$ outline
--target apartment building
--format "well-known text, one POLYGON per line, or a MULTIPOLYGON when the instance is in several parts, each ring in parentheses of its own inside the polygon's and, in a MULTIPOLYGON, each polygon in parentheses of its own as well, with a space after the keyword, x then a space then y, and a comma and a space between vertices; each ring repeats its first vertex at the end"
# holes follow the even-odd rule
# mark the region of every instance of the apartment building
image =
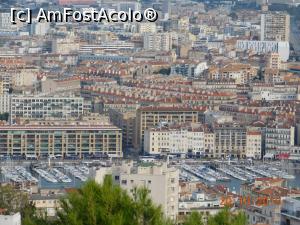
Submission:
POLYGON ((72 36, 70 36, 63 39, 56 39, 52 40, 52 46, 51 44, 52 53, 59 54, 70 54, 78 51, 80 47, 79 42, 75 40, 76 39, 72 36))
POLYGON ((139 33, 143 34, 146 33, 156 33, 156 23, 146 22, 142 22, 144 23, 139 23, 139 33))
POLYGON ((11 13, 6 11, 7 12, 0 12, 0 31, 13 31, 13 28, 16 27, 16 26, 11 23, 11 13))
POLYGON ((276 69, 266 68, 264 72, 264 80, 266 84, 273 83, 283 83, 284 81, 284 77, 285 73, 282 72, 278 69, 276 69))
POLYGON ((265 130, 265 138, 266 136, 265 143, 265 149, 267 154, 271 154, 276 155, 280 153, 284 153, 288 147, 294 146, 295 144, 295 127, 287 124, 278 124, 271 126, 267 126, 265 130))
POLYGON ((209 79, 216 80, 234 80, 236 84, 246 84, 254 78, 257 74, 258 70, 249 64, 233 63, 231 63, 226 65, 222 68, 211 68, 208 75, 209 79))
POLYGON ((29 202, 35 206, 37 215, 42 216, 47 215, 47 217, 53 217, 57 216, 57 211, 61 209, 60 200, 66 197, 68 192, 64 189, 40 189, 38 193, 34 193, 30 195, 29 200, 29 202))
POLYGON ((122 133, 120 129, 107 123, 102 123, 90 120, 91 121, 39 121, 35 120, 27 123, 12 126, 4 125, 0 126, 0 155, 11 155, 20 156, 33 155, 37 157, 43 156, 54 155, 77 156, 81 157, 84 155, 107 155, 111 157, 122 157, 122 133))
POLYGON ((139 11, 141 8, 141 4, 140 2, 130 1, 132 2, 128 1, 122 1, 117 3, 117 10, 120 11, 126 11, 126 12, 130 9, 134 11, 139 11))
POLYGON ((37 77, 39 72, 39 68, 31 67, 33 68, 25 68, 14 70, 11 71, 12 81, 13 86, 18 87, 27 86, 31 86, 37 81, 37 77))
POLYGON ((211 90, 215 90, 221 92, 227 92, 236 93, 237 91, 237 84, 235 84, 234 80, 193 80, 192 83, 192 87, 202 89, 211 90))
POLYGON ((284 225, 299 225, 300 223, 300 198, 298 197, 287 197, 282 200, 281 218, 281 224, 284 225))
POLYGON ((164 19, 168 20, 170 18, 171 14, 171 1, 169 0, 165 0, 164 2, 163 0, 162 10, 162 14, 163 12, 164 19))
POLYGON ((13 84, 13 81, 12 76, 10 72, 6 70, 0 70, 0 79, 2 83, 3 94, 4 93, 9 93, 11 88, 12 88, 13 84))
POLYGON ((43 36, 47 34, 47 33, 50 29, 50 23, 46 22, 41 22, 43 23, 39 22, 36 21, 32 23, 30 29, 31 27, 30 31, 32 35, 43 36))
MULTIPOLYGON (((295 105, 295 122, 297 125, 297 127, 299 123, 300 125, 300 103, 296 102, 295 105)), ((296 144, 299 145, 299 143, 296 144)))
POLYGON ((289 199, 292 197, 299 197, 300 192, 296 189, 292 189, 286 188, 286 180, 282 178, 256 178, 254 182, 249 182, 242 184, 241 189, 241 196, 245 196, 245 199, 250 199, 240 203, 244 209, 247 216, 250 224, 261 224, 284 225, 288 225, 285 223, 280 223, 287 220, 284 219, 282 220, 284 214, 288 215, 288 214, 292 212, 288 210, 289 206, 285 207, 286 210, 282 210, 282 206, 284 205, 284 199, 289 199))
POLYGON ((259 159, 262 157, 262 135, 260 131, 248 131, 246 135, 246 157, 252 158, 259 159))
POLYGON ((282 63, 281 63, 282 61, 281 56, 277 53, 270 53, 267 57, 267 67, 271 69, 276 69, 278 70, 282 69, 282 63))
POLYGON ((9 93, 11 88, 22 87, 26 86, 27 87, 32 86, 37 80, 39 69, 36 67, 23 67, 17 68, 19 67, 15 68, 9 68, 3 69, 5 68, 0 69, 0 79, 2 82, 2 86, 3 92, 8 93, 9 93))
POLYGON ((263 54, 276 53, 280 56, 282 61, 286 62, 289 58, 290 52, 290 46, 288 41, 260 41, 238 40, 236 46, 237 49, 243 51, 250 50, 258 54, 263 54))
POLYGON ((0 114, 5 113, 9 113, 10 111, 10 95, 8 94, 2 94, 4 95, 0 95, 0 114))
POLYGON ((116 110, 120 112, 123 112, 134 111, 138 108, 139 104, 133 103, 129 103, 121 101, 120 102, 116 101, 100 101, 96 99, 94 102, 94 108, 95 112, 97 112, 105 114, 105 115, 109 115, 110 110, 116 110))
POLYGON ((150 128, 145 131, 144 142, 144 151, 149 154, 158 154, 156 155, 165 154, 175 154, 186 155, 188 154, 199 155, 204 153, 204 129, 199 126, 195 127, 191 126, 184 126, 176 128, 169 128, 165 127, 157 128, 150 128))
POLYGON ((261 16, 261 41, 282 41, 289 42, 290 36, 290 15, 286 13, 282 12, 266 12, 268 13, 263 13, 261 16))
POLYGON ((178 213, 178 204, 179 174, 179 170, 173 167, 168 167, 166 163, 159 165, 142 165, 138 166, 134 171, 132 163, 128 165, 126 169, 122 168, 122 169, 118 176, 120 186, 131 194, 133 193, 136 187, 146 187, 149 191, 149 196, 153 201, 156 205, 160 205, 166 217, 170 218, 172 220, 176 220, 178 213))
MULTIPOLYGON (((264 84, 252 85, 252 90, 249 94, 249 97, 253 100, 278 101, 290 101, 297 100, 298 98, 298 87, 295 85, 274 84, 273 84, 268 83, 264 84)), ((268 77, 266 78, 270 81, 272 78, 268 77)), ((273 77, 276 78, 276 77, 277 76, 273 77)))
POLYGON ((204 134, 204 145, 205 157, 209 157, 212 158, 214 157, 215 141, 215 134, 210 130, 211 131, 206 131, 204 134))
POLYGON ((193 212, 198 212, 202 215, 202 219, 205 225, 209 217, 216 214, 224 208, 224 204, 222 199, 226 198, 220 193, 219 193, 214 189, 200 182, 179 182, 179 192, 178 221, 180 225, 186 218, 189 215, 193 212))
POLYGON ((245 157, 246 155, 246 151, 247 143, 246 145, 247 137, 246 132, 246 127, 236 123, 224 123, 222 124, 216 124, 213 129, 214 131, 215 137, 215 141, 214 145, 215 145, 214 157, 218 157, 219 158, 228 156, 228 155, 236 157, 245 157))
POLYGON ((124 112, 117 109, 110 109, 109 112, 110 121, 116 126, 122 129, 122 134, 123 148, 132 148, 133 146, 134 140, 135 124, 136 114, 136 110, 134 109, 127 109, 129 110, 124 112))
POLYGON ((0 77, 0 95, 3 95, 4 93, 4 84, 2 79, 0 77))
POLYGON ((200 77, 200 76, 208 67, 206 62, 200 63, 199 63, 195 61, 188 61, 184 60, 186 61, 178 61, 171 66, 171 74, 179 74, 186 77, 194 77, 192 78, 200 77))
POLYGON ((145 33, 144 36, 143 41, 145 50, 156 51, 170 51, 172 48, 172 38, 170 33, 145 33))
POLYGON ((207 109, 203 107, 193 107, 195 108, 190 107, 178 106, 179 107, 174 106, 169 107, 159 106, 151 106, 147 107, 142 107, 137 110, 136 127, 135 137, 135 141, 134 145, 136 149, 143 149, 144 145, 144 137, 145 131, 149 128, 157 127, 160 123, 176 123, 180 124, 187 123, 195 123, 199 122, 204 121, 204 111, 207 109))
POLYGON ((62 79, 59 80, 44 78, 40 80, 39 80, 34 84, 35 88, 35 92, 38 93, 46 94, 48 95, 57 93, 61 92, 61 93, 69 91, 73 91, 80 90, 81 84, 81 78, 79 77, 75 77, 72 79, 66 79, 62 80, 62 79))
POLYGON ((38 119, 50 117, 60 118, 77 118, 82 115, 84 110, 84 102, 83 98, 79 97, 49 97, 27 96, 11 96, 10 118, 12 123, 16 121, 16 119, 22 117, 34 119, 34 118, 38 119))
POLYGON ((111 42, 107 41, 109 42, 104 42, 100 44, 96 45, 91 44, 89 45, 84 45, 80 46, 79 52, 82 54, 88 54, 100 52, 103 52, 104 50, 109 51, 133 51, 135 47, 133 43, 122 41, 115 41, 111 42))

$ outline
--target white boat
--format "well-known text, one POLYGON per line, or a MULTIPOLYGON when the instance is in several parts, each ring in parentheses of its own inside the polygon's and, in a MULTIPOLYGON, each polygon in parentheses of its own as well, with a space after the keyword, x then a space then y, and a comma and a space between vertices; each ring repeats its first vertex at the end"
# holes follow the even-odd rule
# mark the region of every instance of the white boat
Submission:
POLYGON ((204 169, 206 167, 199 167, 195 169, 187 165, 183 165, 182 168, 188 172, 206 181, 211 182, 216 182, 216 179, 215 178, 210 176, 206 173, 204 169))
POLYGON ((241 176, 236 173, 233 172, 228 169, 224 168, 218 168, 218 170, 230 176, 242 181, 247 181, 247 180, 246 178, 241 176))
POLYGON ((56 179, 64 183, 69 183, 73 181, 66 175, 57 169, 55 168, 51 170, 51 174, 55 176, 56 179))
POLYGON ((38 168, 34 168, 36 169, 32 169, 43 178, 49 182, 54 183, 58 183, 58 181, 53 175, 49 173, 44 170, 38 168))
POLYGON ((84 172, 82 172, 86 169, 83 169, 79 170, 78 168, 74 166, 67 165, 63 167, 65 168, 64 169, 67 171, 76 178, 84 182, 88 180, 88 178, 84 172))

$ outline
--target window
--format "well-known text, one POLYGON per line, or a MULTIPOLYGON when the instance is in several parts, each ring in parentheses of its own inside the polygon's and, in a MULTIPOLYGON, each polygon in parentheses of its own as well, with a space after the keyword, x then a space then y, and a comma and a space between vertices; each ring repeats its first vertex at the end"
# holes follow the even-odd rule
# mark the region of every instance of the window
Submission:
POLYGON ((127 180, 122 180, 122 182, 121 182, 123 185, 127 185, 127 180))

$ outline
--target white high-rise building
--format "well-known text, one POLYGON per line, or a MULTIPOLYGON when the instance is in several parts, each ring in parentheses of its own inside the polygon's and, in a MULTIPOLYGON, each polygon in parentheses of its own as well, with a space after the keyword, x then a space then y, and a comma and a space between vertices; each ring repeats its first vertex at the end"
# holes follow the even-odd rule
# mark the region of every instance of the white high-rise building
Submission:
POLYGON ((13 24, 11 22, 11 17, 10 12, 0 12, 0 31, 11 31, 13 27, 13 24))
POLYGON ((169 19, 171 15, 171 5, 170 0, 165 0, 163 1, 162 12, 164 16, 164 19, 169 19))
POLYGON ((204 137, 205 135, 203 129, 199 128, 194 129, 191 127, 187 129, 186 128, 174 129, 159 128, 155 129, 153 128, 145 131, 144 142, 144 149, 146 153, 153 154, 186 154, 190 152, 194 154, 199 154, 204 153, 204 137))
POLYGON ((34 35, 42 36, 46 35, 50 28, 50 23, 44 22, 34 22, 31 26, 31 34, 34 35))
POLYGON ((169 33, 145 33, 144 36, 144 48, 145 50, 158 51, 170 51, 172 48, 172 41, 171 34, 169 33))
POLYGON ((128 191, 128 193, 133 193, 134 188, 139 187, 145 187, 150 191, 149 194, 151 198, 156 205, 161 205, 163 211, 166 217, 170 218, 172 220, 176 220, 178 212, 178 205, 179 173, 179 169, 172 167, 168 167, 166 163, 161 164, 163 165, 145 166, 138 166, 136 172, 131 172, 134 164, 129 164, 125 170, 123 165, 123 168, 119 176, 120 186, 124 189, 128 191))
POLYGON ((136 188, 145 188, 149 190, 149 197, 153 200, 154 204, 161 207, 166 217, 174 221, 176 220, 178 215, 179 189, 179 171, 177 168, 168 166, 166 162, 160 163, 154 163, 150 165, 142 165, 134 166, 133 161, 122 161, 122 165, 114 165, 111 167, 101 167, 96 170, 95 177, 95 182, 102 183, 106 175, 111 175, 114 183, 120 185, 122 189, 126 190, 130 195, 133 195, 136 188))
POLYGON ((238 40, 236 46, 237 50, 251 50, 257 53, 257 54, 261 54, 278 53, 282 61, 286 62, 289 58, 290 52, 290 47, 289 42, 265 41, 258 41, 242 40, 238 40))
POLYGON ((9 113, 10 111, 10 95, 8 94, 2 94, 4 95, 0 95, 0 114, 5 113, 9 113))

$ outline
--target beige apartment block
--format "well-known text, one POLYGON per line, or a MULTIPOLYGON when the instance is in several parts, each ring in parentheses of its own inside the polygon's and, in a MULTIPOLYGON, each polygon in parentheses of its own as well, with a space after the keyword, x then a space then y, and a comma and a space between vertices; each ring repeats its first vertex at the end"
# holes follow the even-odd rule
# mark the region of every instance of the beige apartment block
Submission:
POLYGON ((134 147, 141 150, 144 146, 144 136, 146 129, 155 127, 162 123, 176 123, 180 124, 187 123, 195 123, 203 121, 204 112, 204 108, 199 107, 197 108, 177 106, 179 107, 171 107, 155 106, 153 107, 143 107, 139 108, 137 112, 136 125, 135 140, 134 147))
POLYGON ((286 13, 280 12, 269 12, 261 15, 261 41, 284 41, 289 42, 290 36, 290 15, 286 13))
POLYGON ((166 163, 161 164, 163 165, 141 165, 133 173, 132 166, 128 166, 129 170, 120 173, 119 178, 120 186, 124 189, 128 191, 129 193, 133 193, 136 187, 145 187, 149 190, 149 194, 154 203, 161 206, 163 211, 167 217, 173 220, 176 220, 178 212, 178 200, 179 178, 179 170, 173 167, 168 167, 166 163))
POLYGON ((246 143, 247 141, 246 152, 246 156, 248 157, 260 159, 262 154, 262 137, 261 132, 257 131, 249 131, 247 132, 247 136, 246 143))

